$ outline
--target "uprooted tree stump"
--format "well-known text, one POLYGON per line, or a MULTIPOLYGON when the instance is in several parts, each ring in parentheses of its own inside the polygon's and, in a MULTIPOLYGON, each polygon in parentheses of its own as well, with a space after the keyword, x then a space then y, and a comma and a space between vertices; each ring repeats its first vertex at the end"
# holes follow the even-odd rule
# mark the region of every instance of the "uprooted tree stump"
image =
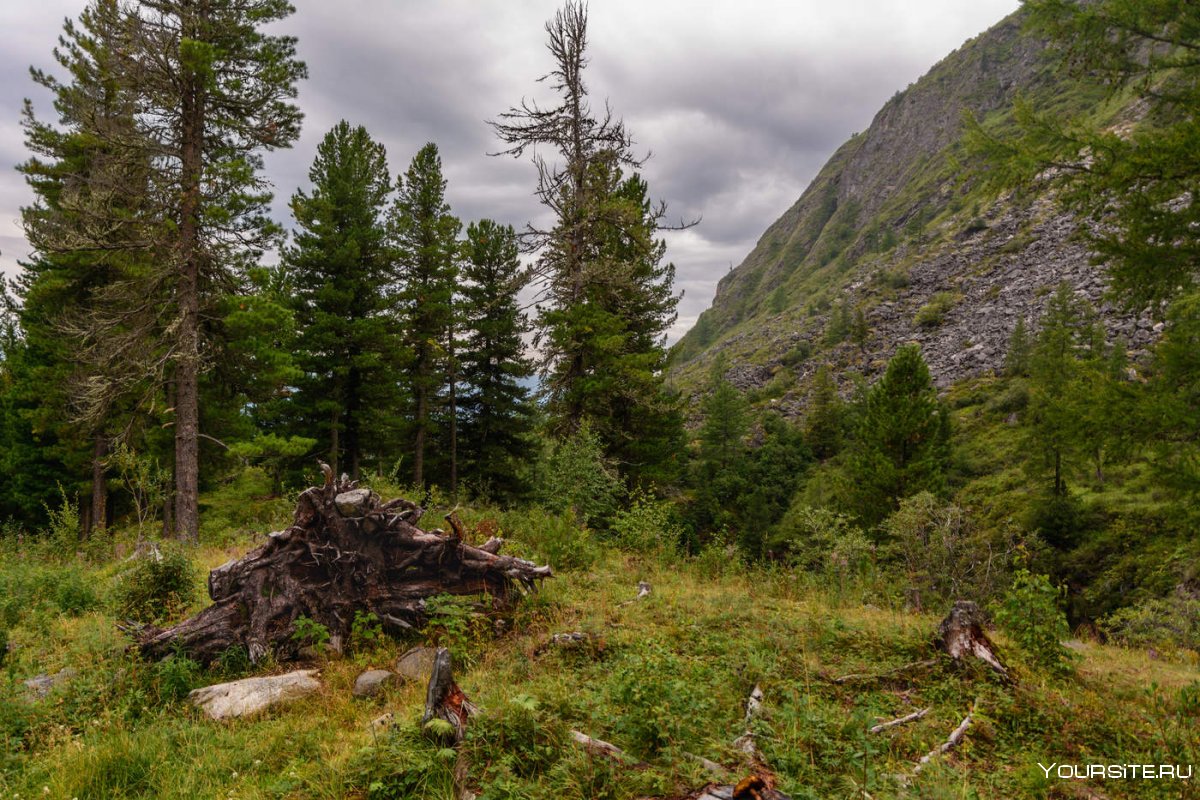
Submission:
POLYGON ((505 603, 516 593, 534 590, 542 579, 553 576, 550 567, 498 554, 500 539, 475 547, 464 543, 462 526, 453 514, 446 516, 451 532, 425 531, 416 526, 424 510, 403 498, 383 503, 378 495, 343 477, 338 481, 324 464, 325 486, 310 488, 300 495, 291 527, 269 535, 268 541, 243 557, 216 568, 209 574, 208 587, 213 604, 192 618, 167 629, 147 628, 138 635, 138 645, 145 656, 158 659, 178 650, 203 663, 212 662, 232 647, 243 646, 254 663, 271 651, 284 660, 296 656, 304 643, 294 636, 296 619, 303 616, 326 627, 335 648, 348 641, 357 613, 374 613, 384 627, 398 633, 424 622, 424 599, 441 594, 466 595, 488 594, 505 603))

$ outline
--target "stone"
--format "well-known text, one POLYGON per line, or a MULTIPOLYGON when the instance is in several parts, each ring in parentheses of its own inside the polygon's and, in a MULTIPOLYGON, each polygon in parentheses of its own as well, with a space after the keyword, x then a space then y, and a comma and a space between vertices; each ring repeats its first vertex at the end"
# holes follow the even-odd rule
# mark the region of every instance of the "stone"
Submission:
POLYGON ((355 682, 353 693, 354 697, 363 699, 375 697, 389 684, 394 680, 395 674, 386 670, 370 670, 359 675, 355 682))
POLYGON ((417 646, 407 651, 398 658, 396 665, 396 672, 402 680, 422 683, 427 682, 432 671, 437 651, 436 649, 422 646, 417 646))
POLYGON ((222 720, 247 716, 275 705, 310 695, 321 688, 321 683, 317 680, 318 670, 301 670, 281 675, 250 678, 196 689, 189 694, 189 700, 214 720, 222 720))
POLYGON ((359 488, 336 495, 334 502, 339 513, 344 517, 362 517, 368 509, 372 493, 369 489, 359 488))
POLYGON ((78 673, 72 668, 65 668, 54 674, 42 674, 24 681, 26 699, 32 702, 47 697, 56 686, 73 677, 78 673))

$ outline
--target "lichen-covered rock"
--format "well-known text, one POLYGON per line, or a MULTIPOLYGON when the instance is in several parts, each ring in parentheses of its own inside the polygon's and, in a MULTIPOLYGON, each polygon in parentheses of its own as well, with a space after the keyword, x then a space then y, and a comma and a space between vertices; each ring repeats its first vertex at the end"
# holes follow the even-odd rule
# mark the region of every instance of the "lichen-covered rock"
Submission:
POLYGON ((70 668, 65 668, 54 674, 42 674, 24 681, 26 699, 31 702, 42 699, 49 695, 55 686, 73 677, 77 674, 75 670, 70 668))
POLYGON ((428 647, 418 646, 412 648, 399 657, 396 666, 396 672, 402 680, 422 683, 428 681, 431 672, 436 658, 437 649, 428 647))
POLYGON ((363 699, 375 697, 389 684, 396 678, 395 674, 386 670, 370 670, 359 675, 355 682, 353 693, 354 697, 363 699))
POLYGON ((222 720, 250 715, 274 705, 307 696, 319 690, 321 685, 317 678, 319 670, 301 670, 281 675, 250 678, 196 689, 189 694, 190 701, 213 719, 222 720))
POLYGON ((339 513, 344 517, 361 517, 369 510, 372 493, 369 489, 359 488, 336 495, 334 502, 339 513))

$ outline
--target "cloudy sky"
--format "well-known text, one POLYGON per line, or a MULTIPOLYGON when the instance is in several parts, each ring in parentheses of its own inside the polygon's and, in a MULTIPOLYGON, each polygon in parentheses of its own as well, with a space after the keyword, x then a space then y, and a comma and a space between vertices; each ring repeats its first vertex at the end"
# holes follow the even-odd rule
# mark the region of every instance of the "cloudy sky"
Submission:
MULTIPOLYGON (((678 286, 685 291, 674 339, 710 304, 717 279, 749 252, 760 234, 795 200, 832 151, 852 133, 866 128, 882 103, 955 48, 1017 8, 1013 0, 591 0, 589 20, 590 54, 587 81, 597 104, 607 98, 633 134, 641 151, 654 154, 644 169, 653 195, 666 201, 674 218, 703 218, 699 227, 669 235, 669 258, 676 264, 678 286)), ((392 172, 402 172, 421 144, 434 140, 441 148, 452 210, 465 220, 489 216, 519 227, 542 213, 532 196, 534 169, 527 161, 487 157, 498 145, 486 123, 525 97, 550 99, 536 78, 551 69, 542 27, 558 6, 557 0, 294 0, 298 12, 278 29, 296 35, 311 76, 300 88, 299 102, 306 115, 303 136, 292 150, 269 155, 266 168, 276 188, 276 218, 290 224, 285 201, 306 179, 317 142, 340 118, 364 126, 387 147, 392 172)), ((11 275, 28 251, 19 225, 19 208, 32 198, 13 166, 26 158, 19 123, 22 99, 29 96, 44 116, 49 117, 49 99, 27 78, 29 65, 52 67, 51 51, 65 16, 77 16, 86 0, 2 0, 0 20, 6 44, 0 54, 0 269, 11 275)))

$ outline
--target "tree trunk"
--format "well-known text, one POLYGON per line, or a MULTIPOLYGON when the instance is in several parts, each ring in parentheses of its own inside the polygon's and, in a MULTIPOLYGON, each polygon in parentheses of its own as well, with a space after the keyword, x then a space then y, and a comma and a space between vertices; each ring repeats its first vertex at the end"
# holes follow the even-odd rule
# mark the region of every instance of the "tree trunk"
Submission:
POLYGON ((102 531, 106 528, 107 512, 107 484, 105 464, 108 444, 105 436, 101 433, 96 433, 94 439, 94 443, 92 463, 92 477, 90 525, 90 532, 102 531))
POLYGON ((449 487, 452 498, 457 502, 458 494, 458 460, 457 401, 456 390, 457 374, 453 336, 451 331, 449 349, 449 487))
POLYGON ((332 643, 348 642, 356 613, 373 613, 386 628, 401 633, 424 622, 424 599, 441 594, 468 595, 490 594, 495 602, 509 601, 516 592, 534 590, 542 579, 553 576, 549 567, 498 554, 498 540, 481 547, 466 545, 458 518, 448 516, 452 533, 428 532, 415 527, 424 510, 402 498, 384 504, 377 495, 351 481, 335 480, 331 468, 325 465, 326 485, 309 489, 300 496, 291 527, 269 535, 265 543, 239 560, 228 562, 210 573, 208 584, 213 604, 198 615, 166 630, 149 628, 139 635, 139 646, 146 657, 161 658, 179 649, 200 662, 211 663, 232 646, 243 646, 255 663, 271 651, 283 659, 296 656, 304 643, 293 638, 295 620, 302 615, 326 627, 332 643))
POLYGON ((341 463, 340 458, 340 442, 339 438, 340 428, 340 410, 335 408, 332 414, 330 425, 330 441, 329 462, 332 470, 336 475, 341 463))
MULTIPOLYGON (((424 462, 428 408, 427 392, 423 385, 417 385, 416 426, 413 454, 414 485, 419 490, 424 489, 424 462)), ((417 380, 423 384, 424 378, 424 369, 420 369, 417 380)))
MULTIPOLYGON (((179 269, 176 298, 179 308, 179 326, 176 377, 175 434, 175 477, 176 485, 175 526, 177 538, 198 542, 199 429, 200 305, 199 291, 201 184, 205 117, 202 78, 194 69, 184 66, 182 72, 181 117, 181 206, 180 210, 179 269)), ((183 36, 200 38, 197 32, 204 14, 204 3, 192 13, 184 12, 181 21, 183 36)))

